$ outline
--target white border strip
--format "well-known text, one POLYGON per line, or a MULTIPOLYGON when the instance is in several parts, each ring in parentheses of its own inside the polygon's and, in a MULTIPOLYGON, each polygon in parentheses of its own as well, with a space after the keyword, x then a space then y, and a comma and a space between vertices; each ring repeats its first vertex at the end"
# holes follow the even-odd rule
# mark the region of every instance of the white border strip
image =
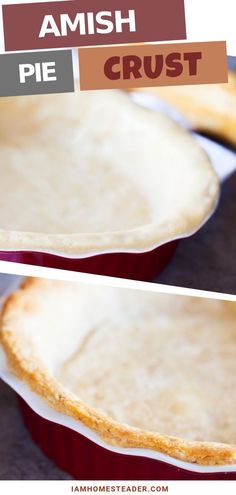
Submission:
POLYGON ((35 277, 73 282, 79 282, 87 284, 102 285, 107 286, 154 292, 160 293, 180 295, 210 299, 230 301, 236 301, 236 295, 215 292, 169 285, 131 280, 106 276, 89 274, 85 273, 38 266, 4 261, 0 261, 0 273, 31 277, 35 277))

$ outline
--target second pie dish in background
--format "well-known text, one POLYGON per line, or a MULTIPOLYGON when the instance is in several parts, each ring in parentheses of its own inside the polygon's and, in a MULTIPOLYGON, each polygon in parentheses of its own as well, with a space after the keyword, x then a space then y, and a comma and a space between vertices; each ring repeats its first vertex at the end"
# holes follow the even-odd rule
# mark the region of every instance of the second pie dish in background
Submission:
POLYGON ((157 87, 140 89, 139 91, 151 94, 165 101, 181 112, 188 121, 190 126, 199 131, 204 132, 227 143, 236 148, 236 73, 229 70, 229 82, 225 84, 197 85, 189 86, 157 87))
POLYGON ((151 280, 169 259, 174 250, 176 240, 190 235, 198 230, 207 220, 215 209, 219 194, 218 179, 205 152, 199 146, 192 136, 163 115, 143 109, 131 102, 128 96, 118 91, 82 93, 5 98, 1 98, 0 105, 1 114, 0 121, 1 182, 0 187, 0 258, 137 279, 151 280))

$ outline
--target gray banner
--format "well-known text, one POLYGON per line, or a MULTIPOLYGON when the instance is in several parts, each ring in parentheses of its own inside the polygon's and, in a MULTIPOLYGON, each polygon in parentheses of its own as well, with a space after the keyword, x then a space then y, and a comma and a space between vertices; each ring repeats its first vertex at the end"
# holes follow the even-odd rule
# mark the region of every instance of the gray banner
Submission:
POLYGON ((26 52, 0 55, 0 96, 30 95, 37 94, 55 93, 74 92, 74 83, 72 59, 72 50, 49 50, 51 51, 30 52, 26 52))

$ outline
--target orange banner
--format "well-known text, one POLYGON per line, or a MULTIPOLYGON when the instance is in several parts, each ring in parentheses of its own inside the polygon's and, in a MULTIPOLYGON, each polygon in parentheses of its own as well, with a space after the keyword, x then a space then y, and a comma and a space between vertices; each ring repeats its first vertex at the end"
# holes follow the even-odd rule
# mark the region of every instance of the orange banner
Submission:
POLYGON ((141 87, 186 85, 220 83, 228 83, 228 76, 226 42, 222 41, 215 42, 156 44, 131 44, 127 45, 84 48, 79 48, 80 90, 107 89, 141 87))

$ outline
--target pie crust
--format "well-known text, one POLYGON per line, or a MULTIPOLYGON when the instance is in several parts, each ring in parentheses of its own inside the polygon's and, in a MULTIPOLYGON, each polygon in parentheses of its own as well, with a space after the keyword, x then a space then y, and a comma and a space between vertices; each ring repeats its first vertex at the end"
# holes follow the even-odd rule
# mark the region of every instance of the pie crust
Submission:
POLYGON ((206 132, 210 134, 215 135, 236 147, 236 74, 233 72, 229 72, 229 82, 225 84, 196 85, 190 86, 163 87, 147 88, 142 89, 140 91, 151 92, 174 106, 187 117, 189 121, 195 129, 206 132))
POLYGON ((158 294, 154 292, 104 287, 94 285, 31 279, 9 298, 3 310, 1 325, 1 342, 13 372, 49 403, 51 407, 81 421, 96 432, 110 445, 152 449, 182 460, 205 465, 231 464, 236 462, 236 437, 235 416, 236 398, 235 375, 236 325, 236 303, 182 296, 158 294))
POLYGON ((139 107, 131 101, 127 94, 118 91, 78 92, 68 94, 25 96, 0 99, 0 142, 1 164, 0 199, 0 250, 28 250, 73 255, 85 255, 115 250, 137 252, 152 249, 170 240, 192 234, 203 224, 215 208, 219 193, 218 179, 205 153, 195 141, 193 137, 163 115, 139 107))

